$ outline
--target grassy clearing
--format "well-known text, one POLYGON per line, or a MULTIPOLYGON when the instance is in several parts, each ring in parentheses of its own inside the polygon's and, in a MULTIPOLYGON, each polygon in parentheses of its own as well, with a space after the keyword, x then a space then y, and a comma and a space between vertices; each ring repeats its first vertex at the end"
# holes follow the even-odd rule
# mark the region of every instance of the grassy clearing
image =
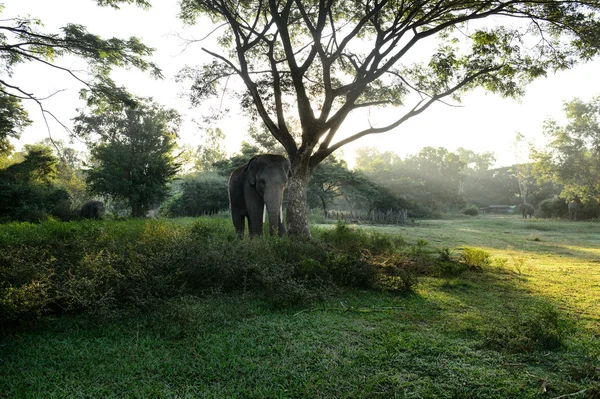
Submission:
MULTIPOLYGON (((141 312, 126 309, 108 313, 63 316, 47 319, 35 328, 12 334, 0 343, 0 396, 7 397, 328 397, 526 398, 551 397, 576 393, 575 398, 600 396, 600 306, 599 274, 600 226, 584 223, 523 221, 516 218, 475 218, 450 221, 429 221, 402 228, 378 227, 376 231, 390 234, 411 262, 447 256, 454 264, 467 247, 486 251, 492 260, 479 270, 467 267, 420 274, 418 286, 413 293, 398 295, 367 289, 348 288, 336 291, 311 305, 273 308, 272 302, 250 292, 187 294, 165 299, 141 312)), ((385 247, 390 243, 377 234, 368 242, 371 248, 385 247)), ((392 264, 397 255, 390 253, 375 258, 381 264, 392 264)), ((362 241, 351 234, 342 241, 351 249, 362 241)), ((326 237, 329 226, 314 230, 315 237, 326 237)), ((340 238, 339 234, 329 237, 330 242, 340 238)))

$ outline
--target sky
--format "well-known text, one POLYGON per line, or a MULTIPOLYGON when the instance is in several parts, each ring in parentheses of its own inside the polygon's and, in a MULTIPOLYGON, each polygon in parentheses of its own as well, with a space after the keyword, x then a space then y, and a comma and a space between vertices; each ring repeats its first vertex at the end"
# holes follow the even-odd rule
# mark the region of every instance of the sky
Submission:
MULTIPOLYGON (((424 146, 444 147, 452 151, 462 147, 478 152, 494 152, 497 160, 496 167, 510 165, 516 162, 512 149, 516 133, 520 132, 540 148, 545 142, 542 129, 543 122, 549 118, 563 120, 563 103, 577 97, 587 101, 600 95, 600 59, 538 80, 526 87, 526 95, 519 100, 505 99, 478 89, 464 96, 459 108, 438 103, 390 132, 363 138, 342 148, 342 155, 352 166, 353 152, 358 147, 374 146, 383 151, 394 151, 403 157, 417 153, 424 146)), ((226 145, 230 154, 238 151, 247 129, 248 122, 236 111, 211 126, 198 126, 193 120, 199 120, 203 114, 213 112, 206 107, 191 108, 183 94, 187 88, 183 84, 174 82, 174 77, 180 69, 187 65, 194 66, 210 60, 209 56, 200 50, 202 45, 219 51, 212 38, 186 47, 182 38, 202 38, 215 29, 207 22, 192 27, 186 26, 177 18, 178 10, 177 2, 166 0, 156 1, 148 12, 133 6, 122 6, 121 10, 96 7, 94 0, 4 0, 5 9, 1 18, 29 15, 42 20, 44 32, 55 32, 69 22, 86 26, 90 32, 106 37, 139 37, 147 45, 156 49, 152 59, 163 70, 164 80, 154 80, 145 72, 117 70, 113 76, 118 83, 127 86, 135 95, 152 97, 159 103, 178 110, 185 118, 180 133, 180 143, 195 146, 201 143, 204 129, 208 127, 221 128, 227 136, 226 145)), ((66 74, 37 64, 19 64, 11 80, 39 96, 61 91, 43 103, 66 126, 72 126, 71 120, 84 103, 78 98, 79 84, 66 74)), ((27 108, 34 123, 25 130, 16 148, 48 137, 48 130, 37 105, 28 102, 27 108)), ((350 118, 343 126, 380 125, 402 110, 387 109, 383 111, 366 110, 350 118)), ((48 122, 51 137, 68 141, 68 136, 64 129, 50 118, 48 122)), ((57 64, 74 69, 83 69, 85 64, 74 58, 57 59, 57 64)), ((211 105, 219 107, 218 99, 214 99, 211 105)), ((73 146, 83 149, 82 144, 75 142, 73 146)), ((342 126, 339 138, 343 138, 345 132, 342 126)))

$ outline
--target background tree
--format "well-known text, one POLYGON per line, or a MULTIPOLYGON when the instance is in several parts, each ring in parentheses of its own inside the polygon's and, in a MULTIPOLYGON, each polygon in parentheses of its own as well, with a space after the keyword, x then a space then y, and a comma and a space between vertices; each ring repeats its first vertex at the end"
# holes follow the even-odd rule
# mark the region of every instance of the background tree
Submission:
POLYGON ((383 187, 393 194, 400 197, 424 210, 435 213, 460 208, 464 205, 464 198, 461 191, 464 176, 465 164, 457 154, 442 148, 425 147, 417 154, 407 156, 404 161, 396 154, 387 152, 381 153, 374 148, 358 150, 356 154, 356 168, 364 173, 377 184, 383 187))
POLYGON ((350 199, 352 191, 357 191, 357 186, 361 183, 354 172, 350 171, 344 161, 335 159, 334 157, 330 157, 317 166, 311 177, 308 188, 308 204, 310 208, 322 208, 325 216, 327 215, 328 208, 332 205, 335 200, 339 198, 345 198, 349 203, 353 202, 350 199))
POLYGON ((208 128, 203 135, 203 143, 198 146, 195 155, 195 170, 200 172, 205 171, 210 171, 214 170, 214 164, 225 159, 227 154, 224 143, 225 135, 220 128, 208 128))
POLYGON ((180 123, 180 116, 175 110, 163 108, 149 99, 139 99, 136 107, 125 107, 118 109, 93 108, 91 113, 83 113, 75 118, 75 133, 89 140, 91 167, 87 172, 86 181, 91 192, 127 202, 133 217, 143 217, 152 206, 166 198, 168 191, 167 184, 177 171, 178 166, 172 153, 176 145, 175 141, 180 123))
POLYGON ((418 154, 407 157, 404 163, 403 171, 398 172, 400 176, 407 176, 423 182, 423 191, 428 193, 427 197, 421 199, 419 203, 433 211, 446 211, 452 209, 462 209, 465 203, 463 195, 463 191, 464 171, 466 167, 465 163, 461 161, 459 155, 451 152, 444 148, 424 147, 418 154))
POLYGON ((490 152, 479 153, 475 153, 474 151, 459 147, 455 152, 458 157, 465 165, 467 174, 473 174, 475 173, 489 170, 491 166, 495 163, 496 159, 494 153, 490 152))
POLYGON ((0 170, 0 222, 15 220, 34 222, 39 222, 47 219, 49 215, 54 214, 56 209, 62 208, 65 202, 68 208, 69 195, 65 190, 53 184, 57 176, 57 166, 58 160, 53 154, 49 147, 40 144, 26 146, 20 162, 16 162, 4 169, 0 170))
POLYGON ((463 92, 478 86, 507 97, 521 94, 526 83, 550 70, 567 69, 581 59, 589 59, 598 53, 599 19, 600 1, 594 0, 560 2, 552 0, 528 1, 487 0, 483 1, 405 1, 381 0, 358 2, 335 0, 287 0, 277 1, 181 0, 181 15, 186 23, 195 24, 200 15, 208 16, 222 34, 218 41, 224 50, 202 49, 214 57, 212 62, 197 69, 185 68, 179 77, 192 79, 191 101, 196 105, 208 96, 222 93, 217 83, 224 82, 231 76, 239 76, 247 88, 241 95, 243 107, 254 111, 285 149, 292 164, 293 176, 289 184, 288 229, 290 234, 309 235, 307 212, 307 187, 311 171, 325 158, 344 145, 365 136, 389 131, 446 97, 458 99, 463 92), (365 107, 405 106, 405 112, 398 112, 395 120, 384 125, 353 131, 342 140, 334 140, 345 119, 354 111, 365 107), (428 49, 432 39, 437 39, 438 45, 423 64, 406 62, 420 49, 428 49), (290 130, 289 118, 297 119, 301 130, 296 137, 290 130), (469 24, 469 22, 490 18, 494 24, 469 24))
POLYGON ((65 190, 69 195, 70 202, 69 209, 64 209, 62 218, 65 219, 68 212, 72 211, 77 212, 85 202, 91 199, 87 190, 85 179, 85 173, 83 169, 84 160, 84 154, 68 146, 61 140, 53 140, 46 138, 38 144, 49 148, 57 159, 56 168, 56 177, 53 184, 57 187, 65 190))
POLYGON ((9 139, 11 138, 18 139, 24 128, 32 123, 28 117, 28 113, 22 108, 22 100, 17 97, 9 95, 4 92, 0 91, 0 155, 8 155, 14 148, 10 143, 9 139))
POLYGON ((545 149, 532 152, 532 157, 535 161, 534 173, 542 182, 553 181, 562 185, 561 197, 568 200, 578 197, 585 203, 597 204, 600 200, 600 96, 586 102, 577 98, 565 103, 564 109, 567 122, 564 126, 553 120, 545 121, 544 132, 550 141, 545 149))
POLYGON ((517 132, 512 147, 515 160, 514 171, 519 187, 519 191, 522 202, 524 204, 528 203, 528 195, 529 189, 533 182, 532 168, 533 166, 530 160, 530 153, 531 143, 529 143, 523 134, 517 132))
MULTIPOLYGON (((0 152, 8 150, 8 138, 18 138, 23 127, 30 123, 26 112, 22 106, 22 100, 30 100, 38 104, 45 119, 47 115, 54 117, 51 112, 44 108, 43 102, 48 96, 39 96, 30 88, 21 86, 11 80, 14 67, 18 64, 32 62, 63 71, 82 84, 81 96, 90 104, 102 102, 109 104, 116 102, 125 102, 132 104, 133 99, 123 87, 118 87, 109 75, 114 67, 133 67, 143 70, 150 70, 153 76, 160 77, 160 71, 157 66, 145 60, 154 51, 141 43, 139 39, 132 37, 125 40, 116 38, 104 39, 87 31, 85 27, 75 24, 69 24, 61 29, 61 33, 49 33, 42 30, 43 25, 40 20, 29 17, 8 17, 0 21, 0 152), (64 55, 73 55, 85 60, 89 67, 89 71, 77 71, 58 65, 55 60, 64 55)), ((117 7, 119 3, 135 3, 140 6, 149 7, 149 2, 141 0, 97 0, 97 5, 117 7)), ((5 7, 0 4, 0 15, 5 7)))

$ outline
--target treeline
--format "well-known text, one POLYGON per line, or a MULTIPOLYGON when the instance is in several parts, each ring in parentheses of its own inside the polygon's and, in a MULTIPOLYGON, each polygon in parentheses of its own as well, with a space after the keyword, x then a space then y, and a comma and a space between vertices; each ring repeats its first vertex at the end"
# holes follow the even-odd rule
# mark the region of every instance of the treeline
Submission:
MULTIPOLYGON (((204 134, 204 143, 197 148, 178 148, 175 143, 180 119, 176 111, 165 109, 148 99, 139 99, 136 107, 89 108, 76 118, 75 134, 87 141, 89 152, 87 157, 62 143, 49 140, 25 147, 23 152, 15 152, 9 144, 0 150, 0 222, 15 220, 36 222, 52 217, 65 221, 81 217, 80 208, 87 201, 94 198, 105 202, 109 215, 143 217, 149 214, 173 217, 213 214, 228 210, 227 178, 233 170, 259 153, 284 153, 280 144, 267 132, 251 127, 240 151, 232 156, 226 156, 223 132, 218 129, 208 129, 204 134)), ((550 143, 542 150, 531 148, 521 134, 514 142, 528 153, 522 162, 509 167, 491 168, 495 161, 493 153, 478 153, 462 148, 452 151, 442 148, 425 147, 418 153, 402 158, 393 152, 382 152, 370 146, 356 150, 354 168, 350 170, 344 160, 330 156, 314 169, 308 190, 308 206, 326 217, 332 213, 350 215, 408 212, 409 217, 438 217, 446 213, 474 214, 493 205, 513 206, 516 212, 520 204, 532 204, 538 217, 567 217, 567 202, 574 200, 581 204, 579 218, 595 218, 599 217, 600 179, 600 99, 595 99, 587 103, 577 99, 565 104, 567 124, 547 120, 544 129, 550 143)))
MULTIPOLYGON (((373 147, 358 149, 356 156, 356 169, 373 181, 410 203, 416 204, 431 216, 438 216, 444 213, 462 212, 468 209, 477 209, 486 208, 492 205, 510 205, 515 206, 523 202, 515 165, 508 167, 490 168, 495 160, 492 153, 478 153, 462 148, 452 152, 444 148, 425 147, 418 154, 410 155, 403 159, 393 152, 381 152, 373 147)), ((545 199, 558 195, 561 188, 551 183, 538 183, 533 176, 528 176, 526 182, 529 192, 528 201, 536 206, 545 199)))

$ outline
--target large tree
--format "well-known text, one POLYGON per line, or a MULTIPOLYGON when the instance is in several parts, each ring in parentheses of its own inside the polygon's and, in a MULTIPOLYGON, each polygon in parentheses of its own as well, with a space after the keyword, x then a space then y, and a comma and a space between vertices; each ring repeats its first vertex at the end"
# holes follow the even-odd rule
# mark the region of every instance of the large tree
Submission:
MULTIPOLYGON (((5 17, 0 22, 0 152, 6 152, 10 150, 8 138, 18 138, 23 128, 30 123, 28 116, 23 107, 23 101, 32 101, 38 104, 44 118, 55 117, 50 110, 44 108, 43 101, 50 96, 37 94, 34 88, 13 81, 13 72, 16 65, 26 63, 34 63, 62 71, 71 76, 82 85, 81 96, 90 104, 97 100, 106 104, 125 102, 131 105, 135 101, 124 88, 117 85, 110 77, 112 69, 116 67, 133 67, 143 70, 150 70, 155 77, 160 77, 160 71, 156 65, 146 59, 154 52, 135 37, 125 39, 113 38, 105 39, 91 33, 83 26, 76 24, 69 24, 63 27, 60 32, 44 32, 42 21, 32 17, 5 17), (86 71, 76 70, 60 65, 57 59, 67 55, 76 56, 86 61, 89 67, 86 71)), ((98 5, 118 8, 119 3, 134 3, 143 7, 150 6, 146 0, 96 0, 98 5)), ((5 5, 0 4, 0 15, 3 11, 5 5)))
POLYGON ((522 1, 510 0, 265 0, 248 1, 218 0, 181 0, 181 17, 192 25, 202 16, 208 16, 216 26, 222 49, 203 48, 214 60, 198 69, 185 68, 181 76, 193 79, 191 98, 197 103, 211 95, 220 95, 230 76, 239 76, 246 86, 240 100, 246 109, 251 107, 276 139, 284 146, 291 161, 293 176, 289 184, 288 228, 289 234, 308 235, 306 195, 311 170, 334 151, 346 144, 365 136, 389 131, 447 97, 458 98, 466 91, 479 86, 507 97, 522 94, 525 84, 549 70, 568 69, 579 61, 590 59, 598 53, 600 40, 600 0, 565 1, 549 0, 522 1), (345 138, 335 140, 343 122, 352 112, 369 107, 401 106, 392 122, 353 131, 353 127, 344 127, 345 138), (289 118, 299 121, 300 139, 295 141, 289 118), (414 62, 425 54, 425 62, 414 62))
POLYGON ((88 188, 91 192, 127 202, 131 209, 132 217, 143 217, 152 206, 166 198, 168 194, 168 183, 178 170, 173 153, 176 138, 181 120, 180 115, 174 110, 164 108, 149 99, 138 99, 135 107, 112 108, 108 110, 94 107, 93 112, 84 112, 75 119, 75 131, 79 136, 87 138, 90 146, 91 166, 87 173, 88 188))
POLYGON ((561 196, 568 200, 578 197, 583 201, 595 204, 600 203, 600 96, 587 102, 577 98, 564 104, 567 123, 563 125, 554 120, 547 120, 544 126, 544 131, 549 139, 549 143, 545 149, 533 152, 532 157, 535 161, 534 172, 541 181, 550 181, 563 185, 561 196))

